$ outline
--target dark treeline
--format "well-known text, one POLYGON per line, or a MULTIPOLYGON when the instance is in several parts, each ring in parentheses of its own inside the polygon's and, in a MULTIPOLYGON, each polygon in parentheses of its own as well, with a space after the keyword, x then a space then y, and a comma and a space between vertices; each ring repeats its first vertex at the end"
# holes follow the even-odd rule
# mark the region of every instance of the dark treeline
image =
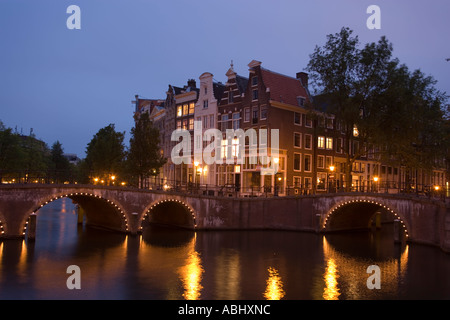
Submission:
POLYGON ((130 148, 126 147, 124 143, 125 132, 116 132, 114 124, 110 124, 97 132, 86 147, 86 157, 75 164, 70 162, 64 155, 64 150, 62 145, 58 140, 50 147, 44 142, 38 139, 32 132, 26 136, 7 128, 0 120, 0 183, 71 183, 109 185, 124 185, 139 186, 139 182, 148 177, 158 175, 160 168, 166 161, 160 153, 159 140, 159 132, 152 124, 147 113, 143 114, 140 119, 136 119, 136 127, 131 129, 130 148))

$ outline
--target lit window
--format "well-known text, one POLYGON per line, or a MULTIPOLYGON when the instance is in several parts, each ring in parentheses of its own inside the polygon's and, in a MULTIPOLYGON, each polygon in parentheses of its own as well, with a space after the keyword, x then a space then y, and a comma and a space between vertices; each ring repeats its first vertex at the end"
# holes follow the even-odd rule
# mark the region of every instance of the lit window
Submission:
POLYGON ((183 107, 183 115, 185 115, 189 114, 189 106, 188 104, 184 104, 183 107))
POLYGON ((357 127, 355 125, 353 128, 353 135, 354 137, 358 137, 359 135, 359 131, 357 127))
POLYGON ((318 139, 318 148, 320 149, 324 149, 325 147, 325 137, 321 136, 319 136, 318 139))
POLYGON ((180 104, 177 108, 177 117, 181 117, 182 115, 182 107, 180 104))
POLYGON ((326 140, 326 149, 328 150, 332 150, 333 148, 333 138, 331 138, 327 137, 326 140))
POLYGON ((194 114, 195 107, 195 103, 193 102, 192 101, 189 105, 189 114, 194 114))
POLYGON ((222 158, 226 158, 227 156, 227 140, 222 140, 221 145, 221 156, 222 158))
POLYGON ((189 121, 189 130, 194 130, 194 118, 190 118, 189 121))

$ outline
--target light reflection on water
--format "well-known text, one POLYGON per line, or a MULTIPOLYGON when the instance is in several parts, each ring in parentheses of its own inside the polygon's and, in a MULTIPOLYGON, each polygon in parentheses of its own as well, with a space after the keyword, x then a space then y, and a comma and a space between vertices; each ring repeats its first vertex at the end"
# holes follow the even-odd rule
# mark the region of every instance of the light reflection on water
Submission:
POLYGON ((382 232, 324 236, 306 233, 263 231, 194 232, 160 228, 147 228, 141 236, 128 236, 78 225, 74 207, 70 199, 61 199, 43 207, 38 213, 36 241, 31 243, 21 240, 6 240, 0 243, 0 299, 210 299, 234 300, 243 299, 349 299, 450 299, 450 280, 447 274, 450 267, 450 256, 435 248, 410 244, 406 246, 395 245, 388 229, 382 232), (74 264, 81 268, 81 290, 70 290, 66 288, 67 267, 74 264), (368 289, 366 283, 369 276, 366 271, 369 265, 378 265, 381 271, 381 290, 368 289))

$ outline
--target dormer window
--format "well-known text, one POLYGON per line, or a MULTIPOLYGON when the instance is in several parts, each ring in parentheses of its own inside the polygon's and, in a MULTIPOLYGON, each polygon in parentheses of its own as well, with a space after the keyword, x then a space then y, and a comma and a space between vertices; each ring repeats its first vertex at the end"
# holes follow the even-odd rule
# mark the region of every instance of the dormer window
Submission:
POLYGON ((305 100, 305 98, 301 97, 297 97, 298 105, 300 106, 304 106, 305 100))

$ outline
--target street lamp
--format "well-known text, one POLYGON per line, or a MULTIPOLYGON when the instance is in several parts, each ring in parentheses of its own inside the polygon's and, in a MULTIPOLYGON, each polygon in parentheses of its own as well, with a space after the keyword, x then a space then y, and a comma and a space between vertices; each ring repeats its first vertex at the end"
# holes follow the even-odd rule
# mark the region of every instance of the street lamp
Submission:
POLYGON ((330 164, 329 169, 330 172, 327 177, 329 178, 328 185, 328 190, 329 192, 334 190, 334 176, 335 166, 330 164))
POLYGON ((375 184, 375 188, 374 192, 378 192, 378 188, 377 184, 379 180, 379 177, 377 176, 376 175, 373 179, 375 184))

